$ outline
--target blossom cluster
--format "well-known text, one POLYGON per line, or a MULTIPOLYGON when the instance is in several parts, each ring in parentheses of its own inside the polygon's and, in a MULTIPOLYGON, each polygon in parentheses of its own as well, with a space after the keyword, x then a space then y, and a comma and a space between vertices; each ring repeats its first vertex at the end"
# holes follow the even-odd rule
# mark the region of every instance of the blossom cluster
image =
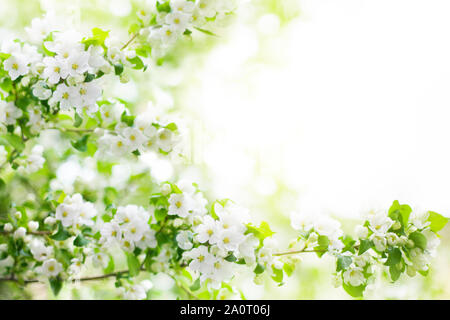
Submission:
MULTIPOLYGON (((178 144, 180 140, 177 132, 178 128, 176 124, 172 122, 162 121, 157 121, 153 115, 140 115, 131 118, 131 121, 122 122, 121 120, 128 111, 124 105, 117 101, 110 102, 105 100, 100 108, 102 119, 109 126, 116 124, 114 130, 102 129, 95 131, 101 136, 98 140, 98 149, 100 157, 112 158, 122 156, 134 152, 140 154, 151 150, 160 153, 167 154, 173 150, 178 144)), ((125 117, 130 119, 130 115, 125 117)))
POLYGON ((236 9, 236 2, 232 0, 198 0, 194 1, 184 0, 172 0, 161 3, 159 1, 155 6, 139 10, 138 15, 143 27, 139 33, 146 38, 152 49, 152 53, 153 57, 159 57, 164 55, 177 41, 180 37, 189 35, 195 30, 209 34, 213 34, 208 30, 210 25, 222 20, 236 9))
MULTIPOLYGON (((148 57, 158 58, 158 47, 167 49, 182 34, 187 35, 192 32, 187 28, 202 25, 199 21, 207 20, 211 23, 232 12, 235 7, 231 1, 176 1, 158 2, 147 17, 146 8, 138 11, 139 23, 132 33, 129 41, 120 43, 106 31, 94 27, 90 36, 84 36, 70 28, 54 21, 55 17, 47 15, 42 18, 33 19, 31 26, 27 29, 28 41, 17 39, 5 39, 0 44, 0 133, 6 134, 8 142, 12 147, 20 152, 24 149, 23 143, 40 135, 43 130, 56 129, 65 132, 77 132, 86 135, 73 142, 75 149, 85 152, 87 139, 98 137, 91 134, 96 129, 104 129, 96 132, 100 135, 100 154, 112 157, 152 150, 165 154, 171 152, 178 141, 176 125, 171 122, 163 123, 140 116, 136 118, 120 103, 102 100, 104 85, 116 76, 123 82, 130 81, 126 71, 130 69, 145 70, 148 57), (67 120, 71 120, 76 128, 67 128, 67 120), (162 40, 170 35, 170 41, 162 40), (17 141, 20 136, 22 142, 17 141)), ((13 149, 7 148, 7 160, 12 163, 15 158, 11 156, 13 149)), ((208 34, 213 33, 198 27, 194 27, 208 34)))
POLYGON ((151 229, 149 224, 151 216, 149 212, 142 207, 134 205, 128 205, 124 207, 118 207, 112 220, 103 224, 100 230, 101 237, 99 241, 104 247, 110 247, 115 244, 119 244, 122 249, 129 252, 133 252, 135 248, 139 248, 143 250, 150 248, 155 248, 157 245, 155 234, 156 234, 155 230, 151 229))
POLYGON ((377 268, 388 268, 389 274, 392 281, 398 280, 403 272, 412 277, 419 273, 423 275, 427 274, 431 260, 435 255, 440 241, 437 234, 446 224, 448 219, 435 212, 415 212, 407 205, 400 205, 396 200, 388 211, 369 212, 364 224, 355 227, 356 238, 343 234, 337 221, 330 218, 319 219, 319 221, 313 221, 311 217, 294 214, 291 219, 293 228, 301 232, 296 244, 300 243, 301 251, 313 250, 320 256, 327 254, 336 257, 336 271, 334 279, 336 286, 342 285, 349 294, 356 297, 361 296, 366 288, 371 285, 377 268))
POLYGON ((102 212, 98 209, 98 205, 84 199, 80 193, 69 196, 62 194, 50 203, 58 203, 53 212, 35 220, 29 219, 27 209, 23 208, 11 217, 10 222, 0 227, 0 233, 13 234, 14 241, 2 246, 3 253, 0 262, 0 272, 6 274, 13 273, 24 281, 37 277, 39 281, 49 281, 56 294, 65 280, 80 279, 88 267, 101 268, 105 273, 114 272, 114 259, 111 254, 118 249, 124 252, 129 269, 118 287, 120 294, 127 298, 143 299, 152 286, 147 280, 138 284, 134 278, 143 270, 150 273, 168 272, 170 275, 183 266, 193 278, 197 278, 199 288, 205 285, 205 290, 219 294, 223 284, 230 282, 239 268, 249 268, 253 270, 258 263, 264 264, 263 241, 268 235, 263 235, 263 230, 250 225, 251 217, 247 210, 229 201, 219 201, 214 203, 211 210, 207 209, 208 202, 193 183, 181 181, 177 185, 170 183, 163 184, 161 191, 151 197, 151 206, 128 205, 116 207, 112 205, 102 212), (25 253, 21 258, 22 274, 15 264, 18 258, 14 256, 15 249, 25 253))

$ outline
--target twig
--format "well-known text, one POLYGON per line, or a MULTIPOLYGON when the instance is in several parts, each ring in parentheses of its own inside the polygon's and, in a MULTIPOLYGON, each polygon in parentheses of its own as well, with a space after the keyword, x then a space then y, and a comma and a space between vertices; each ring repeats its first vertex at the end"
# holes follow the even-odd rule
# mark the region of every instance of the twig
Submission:
POLYGON ((137 32, 131 37, 133 38, 131 38, 122 46, 121 50, 123 50, 129 46, 136 38, 139 34, 139 32, 137 32))
MULTIPOLYGON (((27 234, 29 234, 37 236, 46 236, 51 234, 53 232, 51 231, 27 231, 27 234)), ((0 231, 0 235, 7 235, 15 233, 12 231, 0 231)))
POLYGON ((273 256, 281 256, 294 254, 305 253, 322 253, 329 252, 326 250, 297 250, 295 251, 291 251, 276 253, 273 254, 273 256))
MULTIPOLYGON (((101 275, 86 277, 78 279, 71 279, 71 282, 75 282, 79 281, 83 282, 88 281, 92 281, 101 280, 113 277, 124 274, 129 273, 129 270, 124 270, 116 272, 101 275)), ((13 276, 12 277, 4 278, 0 278, 0 282, 19 282, 19 280, 13 276)), ((23 280, 24 284, 28 284, 40 282, 39 280, 35 279, 30 279, 28 280, 23 280)), ((141 271, 145 271, 145 269, 141 268, 141 271)))
POLYGON ((47 129, 49 129, 58 130, 64 132, 84 133, 86 133, 84 132, 90 133, 94 132, 94 129, 87 129, 71 128, 55 127, 51 127, 47 129))

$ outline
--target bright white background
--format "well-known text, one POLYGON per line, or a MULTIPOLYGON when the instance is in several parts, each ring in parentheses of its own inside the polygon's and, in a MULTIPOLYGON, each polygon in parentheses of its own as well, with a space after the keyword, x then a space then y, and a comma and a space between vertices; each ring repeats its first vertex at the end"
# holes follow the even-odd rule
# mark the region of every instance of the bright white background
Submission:
POLYGON ((202 117, 211 138, 203 145, 203 158, 210 170, 215 192, 219 197, 231 197, 245 202, 244 194, 252 187, 263 197, 272 194, 280 181, 299 194, 290 206, 301 211, 329 212, 338 215, 356 217, 368 209, 386 209, 396 199, 418 208, 434 210, 450 216, 450 0, 300 0, 301 16, 286 27, 279 27, 275 16, 265 16, 256 24, 242 23, 237 25, 228 41, 213 50, 202 70, 197 70, 199 84, 186 101, 191 101, 189 107, 202 117))

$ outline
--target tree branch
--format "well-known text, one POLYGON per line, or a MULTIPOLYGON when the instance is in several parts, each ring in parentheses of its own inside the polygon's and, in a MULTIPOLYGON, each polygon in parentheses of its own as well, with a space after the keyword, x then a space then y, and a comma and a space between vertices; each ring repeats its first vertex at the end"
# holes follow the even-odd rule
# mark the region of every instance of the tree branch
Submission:
POLYGON ((274 253, 273 256, 281 256, 294 254, 305 253, 325 253, 329 251, 327 250, 316 250, 312 249, 314 250, 304 250, 288 251, 286 252, 274 253))
POLYGON ((122 46, 121 50, 123 50, 129 46, 136 38, 139 34, 139 32, 137 32, 131 37, 133 38, 131 38, 122 46))
MULTIPOLYGON (((37 236, 46 236, 52 234, 52 231, 27 231, 27 234, 29 234, 37 236)), ((0 231, 0 235, 9 235, 14 233, 14 231, 0 231)))
MULTIPOLYGON (((86 277, 78 279, 73 279, 69 281, 74 282, 80 281, 83 282, 87 281, 91 281, 102 280, 124 274, 129 273, 129 270, 124 270, 116 272, 101 275, 86 277)), ((2 278, 0 278, 0 282, 19 282, 19 280, 13 276, 12 277, 2 278)), ((41 282, 37 279, 30 279, 28 280, 24 280, 24 284, 28 284, 41 282)), ((141 271, 145 271, 145 269, 141 267, 141 271)))

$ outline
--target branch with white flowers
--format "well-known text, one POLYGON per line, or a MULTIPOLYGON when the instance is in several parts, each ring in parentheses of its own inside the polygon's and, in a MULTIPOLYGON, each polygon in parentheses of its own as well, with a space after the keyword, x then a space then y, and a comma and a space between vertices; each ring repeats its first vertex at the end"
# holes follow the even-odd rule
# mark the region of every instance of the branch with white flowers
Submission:
POLYGON ((280 252, 267 221, 256 226, 249 211, 230 200, 209 200, 195 182, 183 180, 158 183, 152 173, 158 170, 142 158, 177 162, 183 158, 183 131, 167 113, 154 110, 145 114, 133 115, 134 105, 121 99, 106 96, 103 89, 109 84, 129 82, 132 69, 145 71, 150 63, 160 64, 177 43, 197 33, 214 35, 214 26, 232 15, 236 7, 233 0, 164 0, 139 10, 137 22, 130 28, 128 41, 115 41, 107 31, 96 28, 87 36, 54 23, 50 16, 33 20, 26 39, 2 41, 0 48, 0 192, 0 282, 12 282, 18 286, 47 281, 56 297, 67 283, 112 279, 120 294, 126 299, 147 299, 152 292, 151 278, 160 273, 166 273, 180 290, 175 294, 191 299, 213 299, 243 294, 233 283, 235 275, 248 271, 253 272, 255 283, 261 284, 267 277, 281 285, 294 271, 298 263, 297 254, 315 253, 320 257, 326 254, 336 258, 335 280, 352 296, 360 297, 374 277, 374 268, 387 268, 394 282, 404 273, 426 275, 438 243, 437 234, 449 220, 434 212, 412 213, 410 207, 395 202, 389 211, 370 215, 358 229, 356 238, 344 234, 335 220, 293 216, 292 224, 299 234, 286 251, 280 252))

